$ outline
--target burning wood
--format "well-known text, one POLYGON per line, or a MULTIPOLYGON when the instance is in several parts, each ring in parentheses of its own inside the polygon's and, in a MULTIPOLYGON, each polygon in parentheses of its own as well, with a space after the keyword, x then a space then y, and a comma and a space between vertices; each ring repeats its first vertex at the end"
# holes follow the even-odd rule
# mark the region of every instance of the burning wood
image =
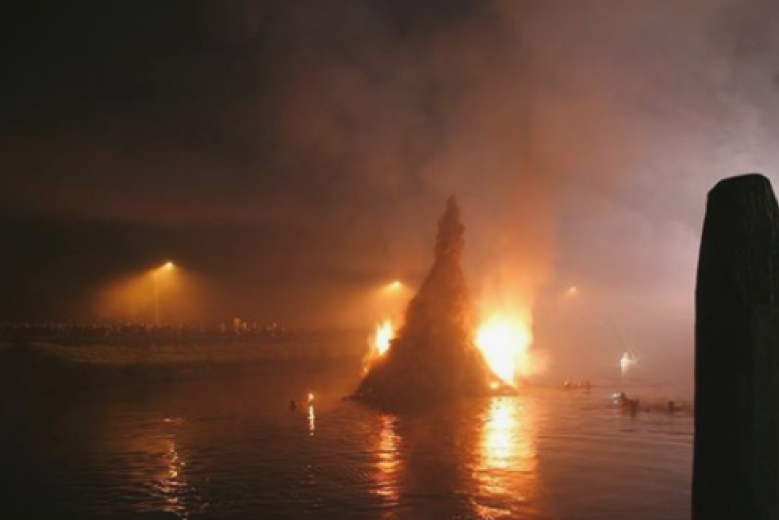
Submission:
MULTIPOLYGON (((475 326, 472 302, 460 263, 464 246, 464 227, 461 222, 459 209, 454 198, 450 198, 445 212, 439 222, 433 266, 415 298, 411 301, 406 312, 405 324, 398 332, 396 338, 390 341, 391 330, 377 333, 376 353, 367 374, 356 392, 357 397, 389 404, 411 404, 421 401, 433 401, 467 395, 480 395, 507 392, 503 377, 513 377, 513 373, 495 375, 472 338, 475 326)), ((495 335, 495 329, 490 329, 487 334, 495 335)))

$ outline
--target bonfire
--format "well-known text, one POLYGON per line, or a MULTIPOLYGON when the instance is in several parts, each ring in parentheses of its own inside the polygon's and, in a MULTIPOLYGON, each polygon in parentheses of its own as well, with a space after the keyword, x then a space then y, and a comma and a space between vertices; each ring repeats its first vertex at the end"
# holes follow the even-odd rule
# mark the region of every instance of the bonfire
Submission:
POLYGON ((432 268, 406 310, 404 324, 395 334, 388 322, 382 323, 378 332, 376 346, 366 374, 356 393, 355 397, 387 404, 403 404, 410 405, 422 402, 433 402, 457 397, 486 395, 512 392, 511 383, 503 378, 514 377, 513 369, 505 358, 497 361, 504 373, 499 375, 489 364, 485 352, 477 344, 477 335, 492 348, 505 334, 505 323, 491 323, 477 330, 472 301, 461 266, 464 243, 464 228, 456 201, 452 196, 448 201, 445 212, 439 221, 432 268))

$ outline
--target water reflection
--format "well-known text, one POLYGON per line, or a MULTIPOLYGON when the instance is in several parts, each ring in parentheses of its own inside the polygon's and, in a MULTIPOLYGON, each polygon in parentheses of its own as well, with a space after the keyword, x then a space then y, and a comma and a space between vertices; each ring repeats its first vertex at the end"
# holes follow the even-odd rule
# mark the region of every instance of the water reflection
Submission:
POLYGON ((399 481, 400 457, 399 452, 401 440, 395 428, 394 417, 387 415, 382 415, 379 419, 380 427, 376 449, 377 457, 376 469, 377 467, 375 494, 385 499, 388 505, 394 505, 398 503, 400 496, 399 481))
POLYGON ((184 421, 178 418, 166 418, 162 421, 165 426, 160 428, 156 422, 147 423, 144 428, 140 428, 131 436, 123 436, 124 443, 121 439, 115 439, 121 443, 116 449, 124 455, 120 458, 130 481, 140 484, 147 497, 137 508, 144 512, 162 511, 186 519, 191 512, 191 506, 200 499, 187 479, 187 463, 182 455, 177 438, 184 421))
POLYGON ((478 490, 474 504, 478 515, 494 518, 514 516, 523 505, 537 497, 537 471, 536 433, 532 416, 528 409, 528 403, 518 398, 494 397, 482 417, 481 441, 479 445, 478 464, 475 473, 478 490))
POLYGON ((315 413, 313 404, 309 404, 308 409, 308 416, 307 414, 308 424, 309 436, 314 436, 316 427, 315 424, 315 413))
POLYGON ((182 517, 187 517, 186 505, 181 501, 185 494, 187 486, 186 482, 182 474, 182 469, 186 464, 181 458, 176 448, 175 441, 169 439, 167 450, 163 457, 166 466, 165 471, 160 477, 158 481, 157 490, 164 499, 166 503, 163 509, 165 512, 174 513, 182 517))
MULTIPOLYGON (((662 520, 688 520, 689 474, 692 463, 692 419, 690 415, 645 414, 627 422, 615 414, 605 395, 534 389, 518 397, 453 401, 418 412, 390 414, 349 401, 316 400, 311 410, 304 394, 315 372, 301 372, 297 388, 284 387, 287 375, 268 370, 268 378, 184 382, 166 387, 167 392, 129 392, 56 400, 57 407, 39 405, 34 423, 21 404, 0 405, 0 424, 21 425, 17 428, 0 428, 0 458, 8 470, 2 487, 14 506, 38 509, 24 517, 39 518, 289 518, 521 518, 531 520, 563 518, 662 520), (297 413, 290 413, 282 396, 300 396, 297 413)), ((328 380, 342 382, 341 372, 324 372, 314 386, 325 389, 328 380)))
POLYGON ((503 398, 454 403, 420 414, 380 414, 373 416, 377 428, 372 446, 374 470, 371 475, 371 491, 392 514, 397 514, 399 507, 423 507, 435 518, 513 518, 537 512, 538 505, 532 503, 538 495, 536 431, 532 413, 533 407, 521 398, 503 398))

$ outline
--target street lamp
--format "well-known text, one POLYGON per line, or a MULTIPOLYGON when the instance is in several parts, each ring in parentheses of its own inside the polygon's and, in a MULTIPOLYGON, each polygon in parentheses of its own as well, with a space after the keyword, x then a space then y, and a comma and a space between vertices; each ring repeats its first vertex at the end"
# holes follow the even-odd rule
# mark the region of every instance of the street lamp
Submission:
POLYGON ((169 261, 164 264, 156 268, 152 272, 153 283, 154 289, 154 302, 155 324, 156 327, 159 327, 159 285, 158 278, 161 273, 167 271, 172 271, 174 267, 173 262, 169 261))

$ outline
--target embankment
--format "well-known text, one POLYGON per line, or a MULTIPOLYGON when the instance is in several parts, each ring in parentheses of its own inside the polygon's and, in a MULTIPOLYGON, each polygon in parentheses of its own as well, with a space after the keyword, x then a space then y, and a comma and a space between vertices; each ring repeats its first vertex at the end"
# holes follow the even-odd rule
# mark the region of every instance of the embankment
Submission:
POLYGON ((107 343, 74 344, 34 341, 0 342, 0 386, 7 391, 42 388, 48 389, 64 385, 71 388, 97 383, 110 384, 126 381, 155 381, 193 377, 233 376, 248 372, 257 373, 290 365, 316 367, 332 363, 351 363, 358 369, 366 349, 365 333, 345 333, 325 338, 270 342, 235 339, 227 342, 152 343, 148 344, 126 343, 107 343))

